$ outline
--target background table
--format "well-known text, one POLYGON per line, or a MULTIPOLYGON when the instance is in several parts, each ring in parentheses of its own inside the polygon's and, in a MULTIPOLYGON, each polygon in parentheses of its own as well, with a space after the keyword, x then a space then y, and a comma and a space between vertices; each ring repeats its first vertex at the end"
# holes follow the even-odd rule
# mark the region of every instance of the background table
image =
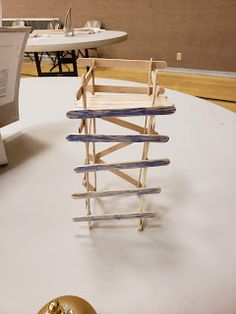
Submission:
MULTIPOLYGON (((93 48, 97 48, 121 42, 127 39, 127 33, 120 31, 102 31, 97 33, 93 33, 89 34, 85 32, 75 32, 75 36, 71 37, 66 37, 63 30, 35 30, 31 36, 39 34, 39 37, 29 37, 26 47, 25 52, 29 53, 33 52, 35 57, 36 65, 39 76, 53 76, 57 75, 72 76, 77 76, 77 68, 76 61, 77 57, 75 51, 76 50, 85 49, 85 57, 88 57, 88 49, 93 48), (73 65, 73 71, 63 72, 61 68, 59 72, 60 73, 50 72, 43 73, 41 70, 40 60, 38 54, 40 52, 62 52, 65 51, 71 51, 72 56, 70 61, 73 65)), ((59 59, 60 53, 58 57, 59 59)), ((59 64, 60 67, 60 61, 59 64)))
MULTIPOLYGON (((155 155, 171 158, 171 165, 148 172, 149 182, 157 183, 163 189, 159 196, 148 196, 149 209, 157 211, 157 219, 149 221, 143 233, 136 230, 136 221, 100 223, 90 232, 85 224, 74 224, 71 219, 83 213, 82 202, 71 199, 71 193, 81 190, 81 176, 73 172, 73 168, 83 161, 83 144, 68 143, 65 138, 67 134, 76 130, 79 122, 67 119, 65 113, 72 108, 75 91, 78 85, 78 78, 36 78, 22 80, 20 97, 21 121, 2 129, 2 134, 5 139, 9 165, 0 169, 0 248, 1 252, 0 267, 0 313, 34 314, 45 303, 57 295, 72 294, 86 298, 101 314, 117 314, 124 313, 135 314, 152 313, 171 314, 188 313, 195 314, 236 313, 236 307, 236 252, 235 248, 236 198, 235 188, 236 168, 236 117, 234 113, 192 96, 169 90, 167 94, 176 105, 177 110, 174 115, 158 117, 157 124, 158 132, 171 136, 168 143, 151 146, 151 153, 156 146, 155 155)), ((136 206, 133 197, 117 201, 119 206, 136 206)), ((110 198, 98 205, 107 210, 111 204, 117 206, 115 201, 110 198)), ((104 185, 113 185, 113 177, 104 175, 101 180, 104 185)), ((103 123, 102 128, 112 127, 103 123)), ((131 150, 135 152, 136 145, 131 150)), ((129 157, 130 151, 125 152, 129 157)))

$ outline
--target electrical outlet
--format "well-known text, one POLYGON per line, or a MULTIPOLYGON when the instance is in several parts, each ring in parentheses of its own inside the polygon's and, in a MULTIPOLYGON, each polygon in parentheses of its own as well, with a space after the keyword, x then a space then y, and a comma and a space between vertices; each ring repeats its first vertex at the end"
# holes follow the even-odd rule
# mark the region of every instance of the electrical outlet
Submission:
POLYGON ((176 56, 176 60, 179 61, 183 60, 182 59, 182 53, 181 52, 177 52, 176 56))

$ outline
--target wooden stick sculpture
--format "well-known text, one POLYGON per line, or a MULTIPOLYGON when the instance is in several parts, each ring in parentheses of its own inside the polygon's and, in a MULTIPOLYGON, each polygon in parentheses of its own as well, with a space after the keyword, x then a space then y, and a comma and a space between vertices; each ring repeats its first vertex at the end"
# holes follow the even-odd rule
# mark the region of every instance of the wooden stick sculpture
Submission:
POLYGON ((81 108, 67 112, 67 117, 71 119, 80 119, 81 121, 78 133, 68 135, 66 140, 74 142, 83 142, 85 145, 86 156, 84 165, 80 165, 75 168, 75 172, 84 174, 84 178, 83 183, 86 188, 86 192, 75 193, 71 196, 76 199, 85 199, 86 215, 74 218, 74 222, 87 221, 91 229, 91 222, 95 221, 115 219, 126 219, 139 218, 139 230, 143 230, 144 223, 144 219, 154 217, 156 213, 145 211, 144 205, 144 196, 148 194, 160 193, 161 189, 158 187, 147 187, 147 169, 150 167, 157 167, 170 164, 168 159, 149 159, 148 156, 150 142, 160 143, 169 141, 169 136, 158 134, 155 130, 155 120, 157 115, 167 115, 175 112, 175 106, 169 103, 166 97, 162 95, 165 89, 158 85, 158 70, 166 68, 166 63, 163 61, 153 61, 98 59, 78 59, 78 65, 84 67, 89 67, 89 71, 82 77, 82 83, 77 93, 78 104, 81 108), (133 86, 123 86, 101 85, 95 84, 95 69, 100 67, 129 68, 135 68, 140 70, 148 71, 148 82, 147 87, 133 86), (137 212, 132 212, 109 214, 102 214, 98 215, 92 214, 91 207, 91 199, 114 196, 115 195, 123 196, 136 195, 140 201, 140 210, 137 212), (109 171, 118 176, 133 186, 134 188, 130 189, 101 191, 97 189, 97 172, 102 171, 109 171), (141 160, 134 160, 123 162, 106 163, 102 158, 135 142, 143 145, 141 160), (97 119, 101 119, 105 122, 108 122, 125 129, 131 130, 138 133, 121 135, 111 134, 97 134, 97 119), (120 118, 134 116, 144 116, 144 122, 142 126, 120 118), (113 143, 117 143, 99 152, 96 151, 96 144, 102 142, 113 143), (138 178, 133 178, 122 170, 131 168, 139 168, 138 178), (91 183, 91 171, 94 175, 94 184, 91 183), (111 97, 115 92, 115 96, 111 97))

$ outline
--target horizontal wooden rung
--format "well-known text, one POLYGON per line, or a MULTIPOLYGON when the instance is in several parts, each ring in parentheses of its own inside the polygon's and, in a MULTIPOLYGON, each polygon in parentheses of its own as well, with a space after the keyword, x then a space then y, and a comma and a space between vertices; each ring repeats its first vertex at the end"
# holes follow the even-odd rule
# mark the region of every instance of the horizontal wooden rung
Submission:
MULTIPOLYGON (((139 86, 127 86, 101 85, 97 85, 91 86, 93 85, 89 85, 86 87, 86 91, 91 92, 97 92, 116 93, 136 94, 146 94, 147 96, 147 87, 139 86)), ((157 95, 164 94, 165 90, 163 87, 160 87, 157 95)), ((149 91, 151 95, 153 92, 153 88, 151 85, 149 91)))
MULTIPOLYGON (((108 67, 115 68, 128 68, 142 70, 146 70, 146 71, 150 69, 150 61, 144 60, 135 60, 115 59, 91 58, 78 58, 77 61, 79 67, 90 67, 95 65, 95 67, 101 67, 110 68, 108 67)), ((151 64, 151 68, 154 69, 164 69, 167 67, 167 63, 164 61, 155 61, 153 60, 151 64)))
POLYGON ((159 135, 155 134, 147 135, 107 135, 97 134, 93 135, 81 134, 71 134, 66 137, 67 141, 78 142, 163 142, 161 143, 169 141, 169 137, 165 135, 159 135))
POLYGON ((94 118, 115 117, 136 116, 160 115, 165 115, 175 113, 176 109, 174 105, 170 105, 172 106, 168 106, 146 107, 135 108, 115 109, 108 109, 94 110, 90 109, 84 110, 74 110, 67 112, 67 117, 71 119, 87 119, 94 118))
POLYGON ((167 165, 170 163, 169 159, 156 159, 152 160, 147 160, 135 161, 118 163, 114 163, 96 164, 85 165, 79 166, 74 169, 75 172, 79 173, 86 172, 103 171, 115 169, 126 169, 141 168, 154 167, 167 165))
POLYGON ((119 190, 108 191, 100 192, 92 192, 76 193, 72 194, 72 197, 78 199, 90 198, 105 197, 113 196, 134 195, 141 195, 156 194, 161 192, 161 189, 158 187, 154 188, 139 188, 135 189, 119 190))
POLYGON ((110 214, 94 215, 90 215, 77 217, 73 218, 73 221, 76 222, 90 222, 94 221, 111 220, 131 219, 140 218, 151 218, 155 217, 155 213, 151 212, 136 212, 132 213, 116 214, 110 214))

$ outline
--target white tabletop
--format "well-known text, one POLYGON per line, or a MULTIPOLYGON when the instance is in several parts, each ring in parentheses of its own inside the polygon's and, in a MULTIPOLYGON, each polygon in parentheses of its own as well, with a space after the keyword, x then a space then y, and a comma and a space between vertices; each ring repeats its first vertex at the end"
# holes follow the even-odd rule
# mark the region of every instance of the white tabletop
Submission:
MULTIPOLYGON (((179 314, 186 313, 197 314, 236 313, 236 252, 235 247, 236 227, 236 196, 235 189, 236 167, 236 114, 208 102, 182 93, 168 90, 167 95, 176 105, 177 110, 174 115, 158 117, 157 128, 161 134, 170 135, 170 142, 151 146, 151 154, 170 158, 171 164, 167 167, 150 171, 148 176, 150 184, 158 184, 162 189, 160 195, 147 197, 150 210, 158 211, 157 219, 150 221, 143 232, 137 232, 136 221, 101 222, 90 232, 85 224, 72 223, 72 218, 83 213, 83 202, 71 199, 70 194, 81 190, 81 176, 73 172, 73 168, 83 162, 83 144, 66 142, 65 135, 76 130, 78 122, 67 119, 65 113, 72 108, 75 91, 78 85, 78 78, 34 78, 21 80, 20 95, 21 121, 2 129, 10 164, 0 170, 0 313, 36 314, 41 306, 54 297, 67 294, 78 295, 88 300, 100 314, 157 314, 179 314)), ((117 200, 119 206, 135 207, 135 199, 117 200)), ((114 177, 103 175, 101 185, 113 186, 114 177)), ((106 211, 111 204, 117 206, 115 200, 110 198, 100 204, 106 211)), ((138 149, 138 145, 131 149, 134 155, 138 149)), ((104 129, 112 126, 103 124, 104 129)))
MULTIPOLYGON (((40 31, 40 37, 30 37, 28 40, 25 51, 28 52, 58 51, 71 50, 90 48, 95 48, 121 42, 127 39, 127 33, 120 31, 112 31, 106 30, 108 31, 103 31, 96 33, 91 34, 84 32, 76 32, 74 37, 66 37, 64 32, 60 33, 52 33, 44 32, 40 31)), ((38 33, 35 29, 34 34, 38 33)))

